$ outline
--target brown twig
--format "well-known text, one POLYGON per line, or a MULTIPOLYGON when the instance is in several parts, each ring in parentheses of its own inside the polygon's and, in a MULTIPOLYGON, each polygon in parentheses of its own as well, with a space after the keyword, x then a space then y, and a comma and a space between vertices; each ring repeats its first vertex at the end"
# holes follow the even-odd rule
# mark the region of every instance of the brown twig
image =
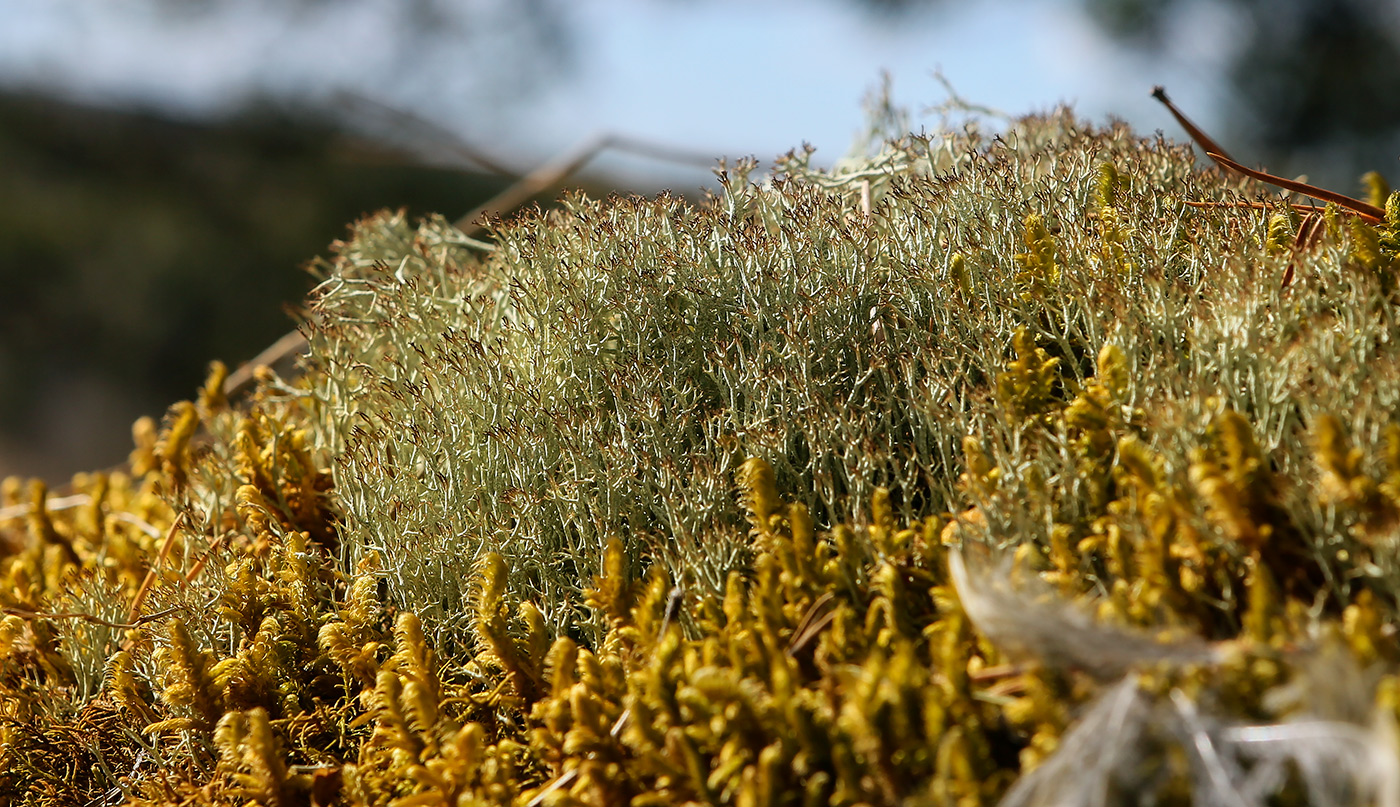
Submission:
POLYGON ((1364 219, 1373 223, 1382 223, 1385 214, 1383 210, 1366 202, 1310 184, 1276 176, 1263 171, 1248 168, 1236 161, 1218 144, 1181 112, 1170 100, 1161 85, 1153 88, 1152 96, 1164 105, 1178 122, 1213 161, 1230 171, 1307 196, 1336 204, 1355 213, 1364 219))
POLYGON ((307 343, 305 336, 297 329, 282 336, 246 363, 229 373, 223 386, 225 397, 231 397, 241 392, 253 383, 257 369, 265 366, 269 367, 277 364, 306 349, 307 343))
POLYGON ((5 607, 0 608, 0 613, 19 617, 23 619, 34 619, 57 620, 75 619, 107 627, 126 630, 133 629, 147 623, 158 620, 184 607, 174 606, 124 623, 107 620, 91 614, 76 612, 37 612, 19 608, 5 607))
POLYGON ((1288 288, 1291 284, 1295 277, 1299 254, 1315 245, 1321 236, 1324 226, 1324 217, 1319 213, 1310 213, 1304 215, 1300 223, 1292 245, 1293 256, 1288 265, 1281 281, 1281 288, 1288 288))
POLYGON ((128 622, 135 623, 151 587, 154 583, 160 567, 167 557, 172 548, 177 531, 183 525, 184 513, 179 513, 172 522, 161 545, 157 556, 136 594, 129 613, 128 622))
MULTIPOLYGON (((1278 205, 1270 202, 1201 202, 1188 200, 1181 203, 1187 206, 1202 209, 1234 208, 1258 210, 1272 210, 1277 209, 1278 205)), ((1301 214, 1305 215, 1320 214, 1325 212, 1326 208, 1322 206, 1298 203, 1290 203, 1289 207, 1301 214)))

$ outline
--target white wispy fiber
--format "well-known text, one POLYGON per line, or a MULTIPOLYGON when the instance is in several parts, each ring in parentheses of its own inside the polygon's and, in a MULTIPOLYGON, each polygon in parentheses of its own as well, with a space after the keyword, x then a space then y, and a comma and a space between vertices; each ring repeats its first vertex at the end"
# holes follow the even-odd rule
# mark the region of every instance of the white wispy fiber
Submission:
POLYGON ((955 547, 948 552, 951 576, 965 612, 978 629, 1014 659, 1034 661, 1058 669, 1076 669, 1103 680, 1117 679, 1133 668, 1157 662, 1180 663, 1212 663, 1219 660, 1217 650, 1201 641, 1162 642, 1140 631, 1102 623, 1080 605, 1058 596, 1035 574, 1022 575, 1026 579, 1015 581, 1010 558, 997 562, 983 560, 968 567, 962 548, 955 547))
POLYGON ((1087 706, 1051 756, 1015 784, 1002 800, 1001 807, 1070 807, 1151 803, 1175 780, 1185 779, 1196 807, 1266 807, 1291 781, 1301 785, 1313 807, 1348 807, 1359 804, 1400 807, 1400 741, 1392 714, 1375 705, 1376 675, 1358 668, 1341 641, 1324 641, 1288 659, 1295 674, 1289 682, 1265 694, 1263 704, 1276 720, 1244 723, 1216 714, 1219 693, 1207 687, 1195 701, 1178 688, 1162 696, 1144 688, 1133 669, 1165 663, 1217 664, 1220 654, 1204 642, 1161 643, 1142 633, 1098 622, 1086 609, 1057 595, 1034 574, 1017 581, 1008 562, 981 561, 969 569, 962 547, 949 550, 951 577, 969 619, 998 647, 1020 661, 1085 672, 1112 683, 1087 706))

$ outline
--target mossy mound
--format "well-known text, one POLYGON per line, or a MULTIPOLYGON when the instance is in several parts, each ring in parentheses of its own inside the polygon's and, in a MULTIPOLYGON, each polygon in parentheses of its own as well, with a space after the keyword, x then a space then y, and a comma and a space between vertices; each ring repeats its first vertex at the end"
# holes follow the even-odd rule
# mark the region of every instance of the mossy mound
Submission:
POLYGON ((1190 149, 1086 126, 1064 113, 1018 121, 991 141, 971 131, 895 141, 873 157, 821 172, 793 153, 760 185, 741 164, 703 206, 672 199, 567 200, 561 209, 494 225, 487 241, 386 213, 363 221, 326 264, 305 327, 311 347, 304 376, 288 381, 265 372, 249 400, 229 405, 218 369, 197 402, 176 406, 162 431, 140 424, 131 475, 81 477, 65 499, 7 484, 0 526, 7 544, 0 789, 40 802, 368 804, 783 804, 1346 803, 1400 799, 1395 625, 1400 578, 1400 339, 1395 314, 1400 196, 1375 228, 1330 211, 1317 242, 1293 246, 1297 213, 1216 173, 1195 170, 1190 149))

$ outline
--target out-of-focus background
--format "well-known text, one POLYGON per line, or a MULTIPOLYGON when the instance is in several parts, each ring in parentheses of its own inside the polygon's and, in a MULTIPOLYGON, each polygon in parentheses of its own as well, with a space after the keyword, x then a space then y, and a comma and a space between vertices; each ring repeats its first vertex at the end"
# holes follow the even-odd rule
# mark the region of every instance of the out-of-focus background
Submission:
MULTIPOLYGON (((0 474, 42 475, 58 481, 77 470, 110 466, 126 456, 131 421, 194 393, 209 360, 244 361, 285 332, 312 279, 296 269, 344 233, 347 221, 385 206, 458 217, 506 187, 518 176, 600 132, 612 132, 705 157, 773 157, 807 141, 828 164, 844 154, 863 129, 862 99, 888 70, 894 101, 912 109, 914 127, 939 125, 926 109, 949 98, 936 70, 967 100, 1016 115, 1068 103, 1089 119, 1124 118, 1141 132, 1185 137, 1147 94, 1158 83, 1238 158, 1350 193, 1367 169, 1400 178, 1400 3, 1393 0, 840 0, 737 2, 730 0, 159 0, 0 0, 0 474)), ((713 179, 705 169, 609 151, 569 181, 595 191, 696 193, 713 179)))

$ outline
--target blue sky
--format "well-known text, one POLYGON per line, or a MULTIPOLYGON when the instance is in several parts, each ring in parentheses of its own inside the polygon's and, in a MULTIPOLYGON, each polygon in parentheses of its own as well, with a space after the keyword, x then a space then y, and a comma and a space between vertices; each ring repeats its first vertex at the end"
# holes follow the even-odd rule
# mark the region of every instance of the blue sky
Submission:
MULTIPOLYGON (((226 110, 261 92, 292 102, 344 89, 436 122, 523 169, 600 131, 617 132, 714 155, 772 157, 807 141, 817 146, 819 159, 830 162, 845 152, 862 123, 861 99, 886 69, 893 76, 895 100, 912 107, 915 125, 936 126, 938 120, 916 114, 946 97, 931 72, 938 67, 966 99, 1016 114, 1070 102, 1082 115, 1098 121, 1115 114, 1145 133, 1161 128, 1178 137, 1173 123, 1147 95, 1160 82, 1208 128, 1225 96, 1218 69, 1229 54, 1232 21, 1210 3, 1196 3, 1176 19, 1161 56, 1138 55, 1108 40, 1079 14, 1076 0, 1023 0, 1019 2, 949 2, 893 22, 869 19, 841 1, 677 0, 577 2, 568 6, 563 24, 578 45, 565 70, 514 98, 511 84, 490 71, 511 69, 510 38, 476 39, 468 48, 444 39, 393 57, 392 41, 400 6, 395 0, 346 0, 294 15, 280 2, 225 3, 218 15, 169 17, 178 4, 94 3, 89 0, 0 0, 0 82, 17 87, 42 87, 76 99, 115 105, 134 104, 195 116, 226 110)), ((685 191, 707 180, 704 171, 680 171, 635 158, 611 157, 598 165, 640 185, 668 184, 685 191)), ((507 0, 463 0, 464 12, 477 24, 507 0)))

